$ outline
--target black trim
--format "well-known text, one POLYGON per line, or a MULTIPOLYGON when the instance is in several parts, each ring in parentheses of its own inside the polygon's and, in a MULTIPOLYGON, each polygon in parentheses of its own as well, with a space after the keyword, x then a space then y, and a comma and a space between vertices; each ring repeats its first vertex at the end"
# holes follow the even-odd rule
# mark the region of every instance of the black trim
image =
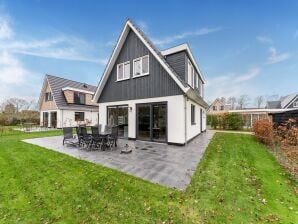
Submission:
POLYGON ((199 133, 190 139, 186 141, 188 142, 186 143, 189 143, 201 134, 203 132, 201 132, 199 133))
POLYGON ((172 145, 181 146, 185 146, 185 143, 180 143, 168 142, 168 145, 172 145))

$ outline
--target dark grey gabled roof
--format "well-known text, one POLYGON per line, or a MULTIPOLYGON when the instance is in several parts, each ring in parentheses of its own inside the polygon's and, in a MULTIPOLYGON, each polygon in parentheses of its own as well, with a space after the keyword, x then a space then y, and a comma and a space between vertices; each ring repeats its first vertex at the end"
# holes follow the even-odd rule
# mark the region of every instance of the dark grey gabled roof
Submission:
POLYGON ((280 109, 281 107, 281 101, 279 100, 277 101, 267 101, 267 103, 266 108, 269 109, 280 109))
POLYGON ((84 83, 71 80, 47 74, 45 77, 45 79, 48 83, 52 92, 53 97, 58 108, 58 109, 65 108, 70 107, 68 106, 75 107, 78 109, 82 108, 81 109, 90 107, 91 108, 95 107, 96 106, 82 105, 74 105, 72 104, 70 105, 67 103, 62 89, 66 87, 70 87, 82 90, 93 92, 95 92, 97 87, 95 86, 84 83))

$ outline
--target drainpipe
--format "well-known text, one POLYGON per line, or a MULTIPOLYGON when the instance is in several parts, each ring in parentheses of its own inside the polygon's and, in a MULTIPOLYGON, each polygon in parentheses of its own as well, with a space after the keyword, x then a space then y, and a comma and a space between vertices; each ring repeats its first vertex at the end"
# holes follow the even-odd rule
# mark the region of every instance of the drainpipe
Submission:
POLYGON ((63 120, 63 110, 61 110, 61 119, 62 117, 61 122, 61 127, 63 128, 64 127, 63 120))
POLYGON ((184 121, 185 129, 185 145, 187 145, 187 97, 188 96, 184 95, 184 117, 185 123, 184 121))

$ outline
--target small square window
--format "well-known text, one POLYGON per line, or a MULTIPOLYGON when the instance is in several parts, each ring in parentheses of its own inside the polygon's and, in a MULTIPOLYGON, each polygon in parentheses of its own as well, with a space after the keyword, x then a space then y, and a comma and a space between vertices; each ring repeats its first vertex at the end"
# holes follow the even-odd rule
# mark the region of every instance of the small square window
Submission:
POLYGON ((75 112, 75 121, 84 121, 84 112, 75 112))

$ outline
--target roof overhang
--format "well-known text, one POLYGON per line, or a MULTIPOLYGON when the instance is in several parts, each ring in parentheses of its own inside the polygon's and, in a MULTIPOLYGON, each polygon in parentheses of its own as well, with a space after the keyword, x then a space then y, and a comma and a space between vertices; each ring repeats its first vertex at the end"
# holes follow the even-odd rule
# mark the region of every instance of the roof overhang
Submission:
POLYGON ((208 109, 209 106, 207 102, 205 102, 203 98, 196 93, 193 89, 189 89, 186 94, 187 97, 200 105, 206 109, 208 109))
POLYGON ((169 67, 160 57, 156 51, 153 48, 145 39, 141 33, 135 27, 130 20, 127 20, 121 33, 114 49, 106 67, 100 81, 92 101, 97 103, 100 96, 108 79, 110 74, 119 54, 122 47, 130 30, 132 30, 149 50, 151 53, 162 66, 174 80, 177 84, 182 90, 185 94, 189 89, 191 87, 187 87, 183 85, 183 84, 169 67))
POLYGON ((201 79, 204 84, 205 82, 205 80, 203 75, 192 53, 188 45, 188 44, 185 43, 162 51, 161 52, 164 57, 165 56, 169 55, 182 51, 186 51, 188 54, 197 71, 198 72, 201 79))

